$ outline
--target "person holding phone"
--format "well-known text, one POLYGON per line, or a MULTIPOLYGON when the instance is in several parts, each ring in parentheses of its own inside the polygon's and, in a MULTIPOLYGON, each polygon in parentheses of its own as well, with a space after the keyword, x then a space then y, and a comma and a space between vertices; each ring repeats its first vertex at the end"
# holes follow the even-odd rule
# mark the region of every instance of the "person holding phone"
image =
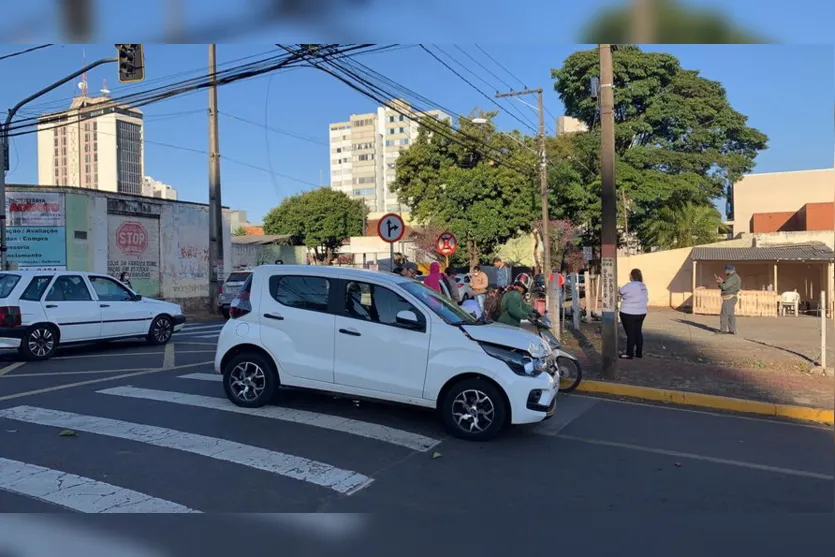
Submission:
POLYGON ((728 264, 725 268, 725 277, 715 276, 716 280, 721 292, 722 302, 720 317, 720 327, 719 334, 728 334, 737 335, 735 313, 735 309, 737 304, 738 294, 741 289, 741 279, 737 273, 734 265, 728 264))

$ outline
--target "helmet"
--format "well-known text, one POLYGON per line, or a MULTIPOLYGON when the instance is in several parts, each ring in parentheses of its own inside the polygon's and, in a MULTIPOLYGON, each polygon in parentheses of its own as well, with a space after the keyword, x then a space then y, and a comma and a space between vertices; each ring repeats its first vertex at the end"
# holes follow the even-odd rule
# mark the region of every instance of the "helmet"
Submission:
POLYGON ((529 291, 533 283, 533 279, 529 274, 525 273, 521 273, 515 278, 514 282, 514 286, 521 286, 527 291, 529 291))

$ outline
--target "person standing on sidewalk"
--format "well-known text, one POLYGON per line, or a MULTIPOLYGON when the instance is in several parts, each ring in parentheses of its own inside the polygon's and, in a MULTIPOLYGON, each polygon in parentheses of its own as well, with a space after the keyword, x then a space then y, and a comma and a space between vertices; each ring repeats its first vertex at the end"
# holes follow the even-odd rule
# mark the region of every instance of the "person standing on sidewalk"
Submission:
POLYGON ((620 318, 627 337, 625 353, 621 354, 622 359, 642 358, 643 343, 642 326, 648 311, 648 291, 643 281, 642 274, 639 269, 633 269, 630 274, 630 281, 619 289, 621 300, 620 318))
POLYGON ((741 289, 741 280, 733 265, 729 264, 725 268, 725 278, 716 276, 717 283, 721 291, 722 303, 720 317, 720 327, 719 334, 728 334, 737 335, 735 313, 735 309, 737 304, 738 294, 741 289))
POLYGON ((456 273, 453 267, 447 267, 444 272, 444 277, 443 279, 446 283, 450 293, 452 300, 460 304, 461 300, 460 291, 459 293, 457 282, 455 278, 456 273))
POLYGON ((500 258, 496 257, 493 262, 493 265, 496 270, 496 286, 501 289, 507 288, 510 284, 510 268, 508 268, 500 258))
POLYGON ((480 265, 473 266, 473 271, 471 274, 470 285, 473 292, 473 296, 476 300, 483 312, 484 304, 484 299, 485 299, 489 281, 487 276, 481 269, 480 265))

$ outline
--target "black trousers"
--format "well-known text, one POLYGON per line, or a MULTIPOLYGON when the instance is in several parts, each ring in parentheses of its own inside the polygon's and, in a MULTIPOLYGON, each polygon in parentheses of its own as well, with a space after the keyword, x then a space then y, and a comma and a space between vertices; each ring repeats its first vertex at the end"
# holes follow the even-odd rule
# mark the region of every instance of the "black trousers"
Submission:
POLYGON ((626 346, 626 355, 630 357, 642 357, 643 342, 642 327, 646 315, 634 315, 621 312, 620 316, 623 327, 627 337, 626 346))

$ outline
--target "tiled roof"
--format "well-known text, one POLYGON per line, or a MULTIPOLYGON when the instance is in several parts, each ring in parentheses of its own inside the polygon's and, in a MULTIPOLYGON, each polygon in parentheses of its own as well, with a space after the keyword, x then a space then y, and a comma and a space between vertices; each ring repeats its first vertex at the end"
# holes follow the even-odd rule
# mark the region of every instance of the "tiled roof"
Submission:
POLYGON ((776 245, 757 247, 693 247, 691 254, 692 259, 698 261, 725 261, 729 262, 740 261, 833 261, 833 251, 825 244, 818 242, 800 244, 776 245))

